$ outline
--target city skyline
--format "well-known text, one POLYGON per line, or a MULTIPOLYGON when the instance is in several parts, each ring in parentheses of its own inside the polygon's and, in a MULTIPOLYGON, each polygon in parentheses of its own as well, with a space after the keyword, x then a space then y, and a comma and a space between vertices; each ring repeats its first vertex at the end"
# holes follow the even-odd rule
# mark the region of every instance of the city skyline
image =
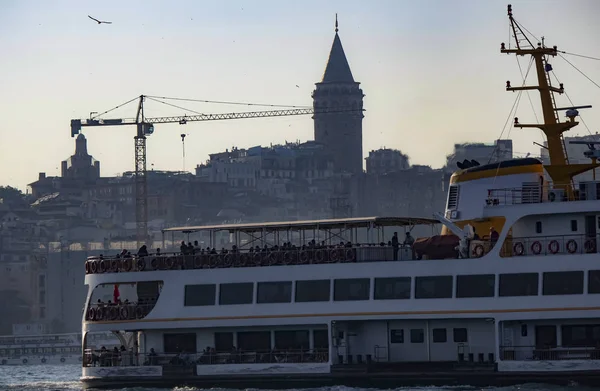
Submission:
MULTIPOLYGON (((114 1, 92 6, 65 1, 54 6, 25 1, 3 3, 0 32, 11 38, 0 43, 0 49, 12 59, 0 65, 0 103, 6 110, 0 120, 0 184, 22 188, 37 178, 38 171, 60 176, 60 162, 72 153, 74 141, 69 135, 69 119, 88 116, 91 111, 101 112, 142 93, 187 98, 311 106, 314 84, 321 80, 334 35, 335 12, 339 15, 339 32, 352 72, 366 94, 363 130, 363 158, 370 150, 382 147, 395 148, 409 155, 412 163, 440 167, 456 142, 490 142, 501 137, 514 139, 516 154, 540 154, 533 142, 543 142, 539 131, 525 130, 500 132, 516 96, 503 91, 506 79, 517 85, 520 78, 518 65, 499 53, 499 43, 509 39, 505 0, 488 2, 462 1, 447 3, 439 1, 409 2, 380 1, 370 4, 335 1, 324 4, 308 0, 302 7, 266 1, 256 5, 245 1, 186 3, 185 12, 159 3, 131 3, 121 7, 114 1), (100 26, 87 18, 88 14, 114 23, 100 26), (427 134, 421 142, 415 135, 427 134)), ((206 161, 209 154, 236 146, 240 148, 314 139, 311 116, 273 119, 198 123, 185 126, 160 125, 148 141, 148 168, 178 170, 182 168, 180 132, 186 133, 186 167, 190 172, 196 164, 206 161)), ((592 1, 567 1, 537 2, 513 1, 516 19, 536 35, 545 35, 547 43, 569 52, 598 57, 592 38, 599 30, 592 20, 600 6, 592 1), (539 6, 551 4, 540 18, 539 6), (566 9, 579 18, 564 18, 566 9)), ((102 162, 102 176, 133 170, 133 129, 129 127, 85 129, 91 155, 102 162)), ((596 88, 563 60, 556 58, 554 68, 574 103, 598 105, 596 88)), ((599 80, 600 68, 598 61, 568 57, 570 61, 594 80, 599 80)), ((181 104, 202 112, 249 111, 242 106, 181 104)), ((529 102, 524 95, 517 114, 523 121, 535 122, 529 102)), ((581 112, 591 131, 595 133, 600 116, 593 109, 581 112)), ((184 114, 179 110, 152 105, 148 115, 184 114)), ((133 117, 136 108, 130 105, 114 113, 116 117, 133 117)), ((588 134, 583 124, 566 136, 588 134)), ((537 111, 537 96, 530 94, 537 111)))

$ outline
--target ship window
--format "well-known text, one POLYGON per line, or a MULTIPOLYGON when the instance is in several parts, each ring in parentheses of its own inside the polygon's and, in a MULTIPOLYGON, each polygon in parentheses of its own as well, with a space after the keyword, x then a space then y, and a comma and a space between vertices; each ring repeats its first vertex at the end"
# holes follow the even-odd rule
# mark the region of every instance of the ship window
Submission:
POLYGON ((291 295, 292 285, 291 281, 289 282, 259 282, 257 285, 257 303, 287 303, 291 302, 291 295))
POLYGON ((424 333, 423 329, 411 329, 410 332, 410 342, 413 343, 423 343, 424 341, 424 333))
POLYGON ((541 234, 542 232, 542 223, 541 221, 537 221, 536 224, 536 232, 537 234, 541 234))
POLYGON ((200 306, 215 305, 216 293, 216 284, 202 284, 198 285, 185 285, 184 306, 200 306))
POLYGON ((543 273, 543 295, 560 295, 583 294, 583 285, 584 275, 583 271, 566 271, 564 272, 547 272, 543 273))
POLYGON ((253 283, 226 283, 224 284, 220 284, 219 300, 219 304, 223 305, 244 304, 253 304, 253 283))
POLYGON ((394 329, 390 330, 390 343, 404 343, 404 330, 402 329, 394 329))
POLYGON ((592 294, 596 294, 600 293, 600 270, 590 270, 588 273, 588 293, 592 294))
POLYGON ((375 286, 374 299, 377 300, 400 299, 410 299, 411 289, 411 277, 397 277, 395 278, 375 278, 375 286))
POLYGON ((459 298, 494 297, 495 293, 495 275, 491 274, 484 275, 461 275, 457 276, 456 287, 456 297, 459 298))
POLYGON ((572 232, 576 232, 578 231, 578 227, 577 220, 571 220, 571 230, 572 232))
POLYGON ((453 276, 425 276, 423 277, 416 277, 415 282, 415 298, 419 299, 436 298, 452 298, 453 276))
POLYGON ((538 273, 511 273, 509 274, 500 274, 499 279, 499 296, 503 297, 524 296, 534 296, 538 295, 538 273))
POLYGON ((449 188, 448 196, 447 209, 456 209, 458 205, 459 190, 459 186, 457 185, 451 185, 449 188))
POLYGON ((215 332, 214 337, 214 347, 217 352, 231 352, 234 346, 233 341, 233 332, 215 332))
POLYGON ((296 281, 295 300, 297 302, 307 302, 330 301, 330 280, 307 280, 305 281, 296 281))
POLYGON ((314 349, 328 349, 329 345, 329 343, 328 330, 313 330, 313 341, 314 349))
POLYGON ((561 327, 562 337, 562 347, 594 347, 600 345, 600 325, 564 325, 561 327))
POLYGON ((447 342, 447 330, 444 328, 439 328, 437 329, 433 329, 432 332, 432 339, 434 343, 443 343, 447 342))
POLYGON ((237 338, 238 348, 243 351, 247 351, 251 352, 256 351, 270 351, 272 347, 271 346, 271 331, 253 331, 251 332, 237 332, 237 338))
POLYGON ((465 328, 454 328, 453 331, 453 341, 456 343, 467 343, 468 341, 468 336, 467 329, 465 328))
POLYGON ((279 349, 302 350, 309 350, 309 330, 287 330, 285 331, 274 331, 275 348, 279 349))
POLYGON ((196 341, 197 333, 169 333, 163 335, 164 349, 164 353, 176 353, 178 354, 183 352, 188 353, 196 353, 197 349, 196 341))
POLYGON ((334 300, 338 301, 369 300, 370 294, 370 279, 365 278, 361 279, 357 278, 358 279, 339 279, 334 281, 334 300))

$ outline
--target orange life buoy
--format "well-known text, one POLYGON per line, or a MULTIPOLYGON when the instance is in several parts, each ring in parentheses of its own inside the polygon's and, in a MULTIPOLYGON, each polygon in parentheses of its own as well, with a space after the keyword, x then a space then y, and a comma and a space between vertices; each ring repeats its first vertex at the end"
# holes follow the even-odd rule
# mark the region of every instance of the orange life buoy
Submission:
POLYGON ((109 308, 109 315, 111 319, 112 320, 116 320, 119 314, 118 308, 116 306, 112 306, 110 307, 109 308))
POLYGON ((90 274, 90 265, 89 261, 86 261, 85 264, 85 274, 90 274))
POLYGON ((90 269, 92 274, 96 274, 98 270, 98 262, 96 261, 91 261, 90 269))
POLYGON ((102 321, 104 317, 104 312, 105 308, 103 307, 99 307, 98 309, 97 307, 96 313, 95 320, 102 321))
POLYGON ((473 255, 478 258, 482 257, 484 254, 484 249, 482 245, 481 244, 477 244, 473 249, 473 255))
POLYGON ((290 252, 288 251, 287 251, 283 253, 283 263, 287 265, 288 265, 292 263, 292 256, 290 252))
POLYGON ((143 271, 145 270, 146 262, 144 258, 139 258, 137 262, 137 270, 139 271, 143 271))
POLYGON ((108 267, 107 262, 108 261, 103 260, 101 261, 100 262, 100 267, 99 269, 100 273, 105 273, 108 267))
POLYGON ((168 257, 166 260, 166 266, 168 269, 172 269, 173 268, 175 264, 175 260, 174 257, 168 257))
POLYGON ((315 260, 316 258, 317 263, 322 263, 324 258, 324 255, 323 250, 317 250, 315 256, 315 260))
POLYGON ((572 254, 576 252, 578 247, 577 242, 574 240, 572 239, 568 241, 566 245, 567 251, 572 254))
POLYGON ((336 249, 329 251, 329 258, 331 261, 332 262, 336 263, 339 259, 339 253, 337 249, 336 249))
POLYGON ((198 255, 194 257, 194 261, 193 264, 196 269, 202 268, 202 257, 199 255, 198 255))
POLYGON ((119 314, 121 319, 124 320, 128 319, 129 317, 129 315, 128 310, 126 306, 124 306, 120 308, 119 314))
POLYGON ((554 240, 551 240, 548 245, 548 249, 552 254, 556 254, 559 250, 560 247, 558 241, 554 240))
POLYGON ((94 321, 96 318, 96 309, 92 307, 88 309, 88 320, 94 321))
POLYGON ((531 246, 531 251, 534 253, 532 254, 538 255, 541 253, 542 247, 541 243, 538 241, 534 241, 531 246))
POLYGON ((303 263, 307 263, 309 260, 309 255, 307 251, 304 251, 300 252, 300 262, 303 263))
POLYGON ((355 260, 355 253, 353 249, 348 249, 346 252, 346 261, 351 262, 355 260))
POLYGON ((596 252, 596 240, 594 239, 587 239, 584 244, 585 249, 586 253, 592 253, 596 252))
POLYGON ((240 263, 239 261, 240 266, 244 267, 245 266, 248 264, 248 260, 249 258, 248 254, 245 253, 240 255, 240 263))
POLYGON ((518 256, 520 256, 524 254, 524 245, 520 242, 516 242, 513 248, 514 253, 518 256))
POLYGON ((223 263, 224 267, 230 267, 232 264, 232 255, 230 254, 225 254, 223 258, 223 263))
POLYGON ((132 267, 132 258, 126 258, 123 262, 122 267, 123 265, 124 270, 127 272, 131 271, 132 267))
POLYGON ((144 311, 142 307, 141 306, 137 306, 135 310, 135 315, 137 319, 142 319, 144 316, 144 311))
POLYGON ((153 258, 151 262, 151 266, 153 270, 157 270, 158 269, 160 265, 160 261, 159 258, 153 258))

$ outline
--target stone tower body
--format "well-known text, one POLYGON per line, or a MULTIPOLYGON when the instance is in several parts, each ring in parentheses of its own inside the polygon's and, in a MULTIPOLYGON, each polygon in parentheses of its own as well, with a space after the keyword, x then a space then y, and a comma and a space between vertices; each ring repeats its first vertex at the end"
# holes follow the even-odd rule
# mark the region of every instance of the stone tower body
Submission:
POLYGON ((316 141, 325 145, 333 157, 336 171, 340 172, 359 173, 363 172, 362 133, 362 120, 364 116, 362 112, 364 95, 359 83, 355 81, 351 71, 338 34, 338 25, 336 16, 336 25, 334 39, 323 77, 321 82, 317 83, 312 96, 315 111, 326 109, 353 109, 357 112, 331 113, 314 114, 314 136, 316 141))

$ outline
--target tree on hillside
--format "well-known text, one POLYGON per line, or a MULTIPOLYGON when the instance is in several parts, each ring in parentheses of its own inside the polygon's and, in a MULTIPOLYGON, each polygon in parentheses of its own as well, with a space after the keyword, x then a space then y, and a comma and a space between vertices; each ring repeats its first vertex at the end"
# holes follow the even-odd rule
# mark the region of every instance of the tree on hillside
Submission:
POLYGON ((0 186, 0 198, 2 202, 8 205, 20 205, 25 204, 25 194, 18 189, 10 186, 0 186))

